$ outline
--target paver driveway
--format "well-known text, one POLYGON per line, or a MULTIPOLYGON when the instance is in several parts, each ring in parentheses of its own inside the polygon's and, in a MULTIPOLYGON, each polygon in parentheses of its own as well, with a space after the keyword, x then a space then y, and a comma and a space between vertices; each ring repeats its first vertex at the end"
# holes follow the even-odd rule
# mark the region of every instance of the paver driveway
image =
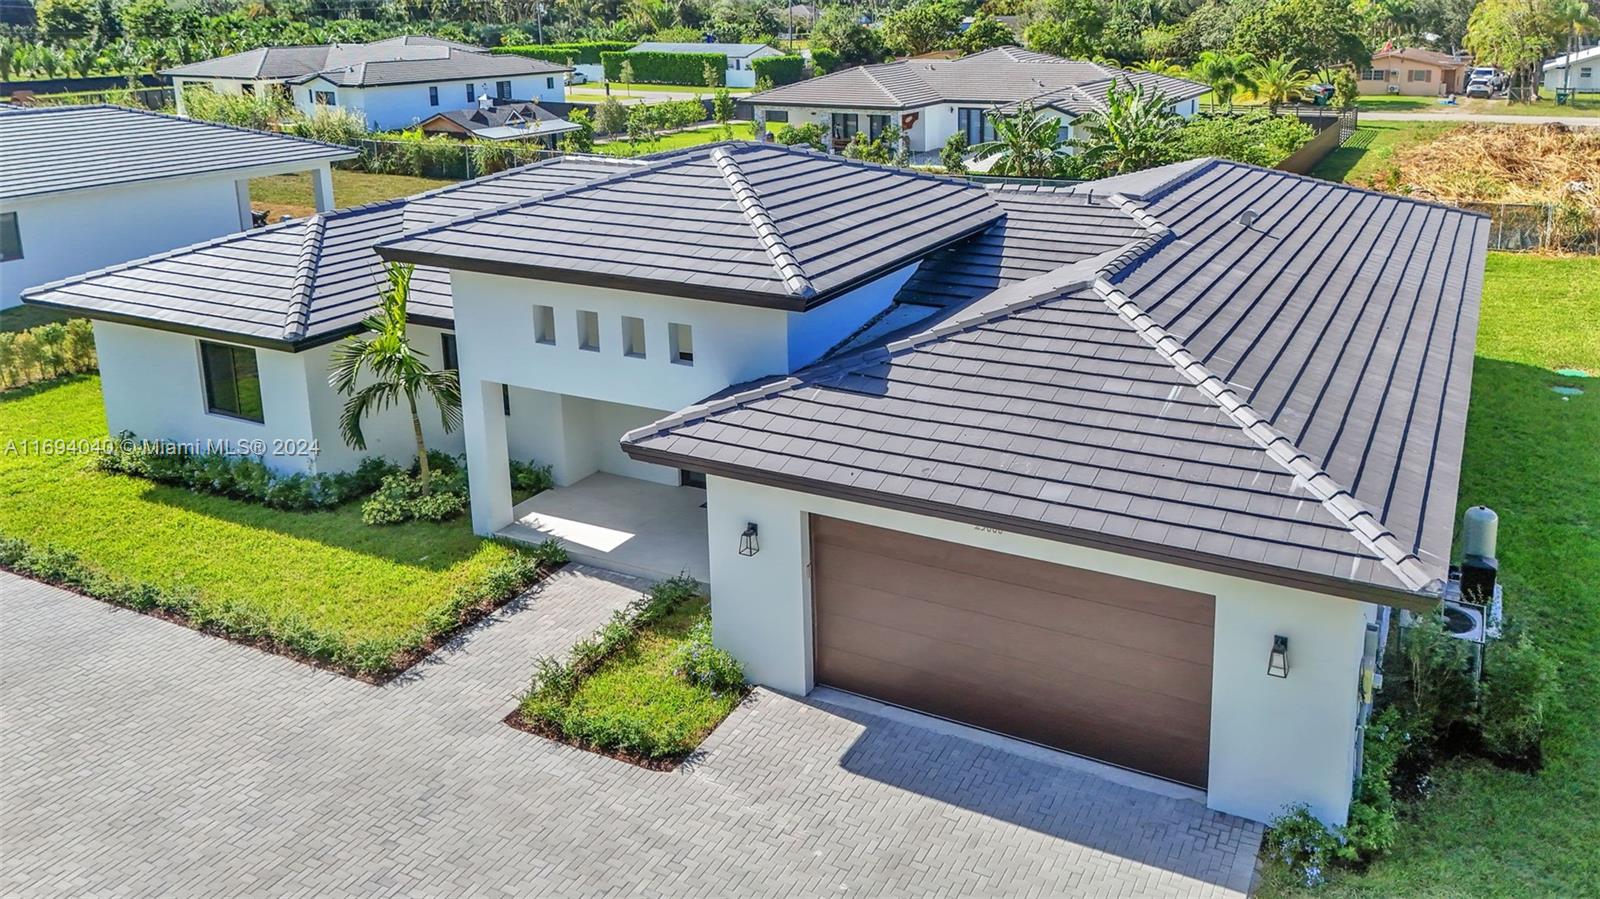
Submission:
POLYGON ((615 895, 792 896, 973 895, 1227 895, 1247 885, 1260 827, 1181 799, 1164 798, 961 738, 842 706, 759 691, 711 737, 700 760, 672 773, 651 772, 539 739, 501 724, 536 655, 568 646, 632 597, 636 582, 572 566, 506 612, 387 687, 379 689, 0 572, 0 892, 7 895, 304 896, 615 895))

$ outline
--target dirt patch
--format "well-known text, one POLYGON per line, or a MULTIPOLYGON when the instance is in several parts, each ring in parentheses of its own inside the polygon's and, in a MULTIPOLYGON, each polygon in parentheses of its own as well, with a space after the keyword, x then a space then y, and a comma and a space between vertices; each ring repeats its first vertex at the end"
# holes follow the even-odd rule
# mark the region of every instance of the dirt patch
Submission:
POLYGON ((1469 124, 1447 131, 1431 141, 1396 148, 1386 166, 1372 176, 1370 186, 1423 198, 1455 203, 1474 202, 1573 204, 1592 212, 1600 212, 1600 129, 1573 129, 1558 125, 1489 125, 1469 124))

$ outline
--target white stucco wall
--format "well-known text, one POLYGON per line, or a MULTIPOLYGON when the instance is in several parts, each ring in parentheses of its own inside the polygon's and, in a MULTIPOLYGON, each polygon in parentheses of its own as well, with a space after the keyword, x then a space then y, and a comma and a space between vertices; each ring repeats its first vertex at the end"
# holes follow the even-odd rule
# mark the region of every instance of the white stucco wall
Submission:
POLYGON ((403 130, 444 111, 472 108, 476 103, 467 99, 466 87, 473 84, 475 96, 496 96, 497 81, 510 80, 512 98, 538 102, 565 101, 564 73, 552 73, 545 75, 513 76, 509 78, 468 79, 358 88, 336 86, 320 78, 294 87, 293 97, 296 108, 308 116, 317 108, 312 99, 313 91, 332 91, 335 96, 335 105, 363 116, 371 130, 403 130), (439 102, 437 106, 430 105, 430 87, 438 88, 439 102))
POLYGON ((0 211, 16 213, 23 254, 22 258, 0 263, 0 308, 18 305, 22 289, 239 231, 243 222, 235 175, 187 178, 13 200, 0 200, 0 211))
MULTIPOLYGON (((108 426, 112 435, 128 429, 144 439, 200 444, 203 450, 206 441, 262 441, 265 447, 264 460, 274 469, 287 472, 329 472, 350 469, 367 455, 381 455, 404 465, 415 455, 409 412, 394 406, 365 420, 366 451, 357 451, 344 444, 337 421, 345 399, 326 382, 331 344, 297 353, 259 348, 255 350, 262 391, 263 422, 256 423, 206 411, 197 337, 107 321, 94 323, 108 426), (314 452, 302 451, 314 443, 314 452)), ((464 448, 461 430, 446 435, 434 405, 425 399, 422 410, 424 437, 430 448, 458 455, 464 448)), ((411 338, 436 358, 440 331, 413 325, 411 338)))
POLYGON ((1543 85, 1552 91, 1564 88, 1569 88, 1574 91, 1593 92, 1600 91, 1600 54, 1584 59, 1580 59, 1571 65, 1570 81, 1566 71, 1566 66, 1562 65, 1543 70, 1543 85))
POLYGON ((1324 820, 1342 823, 1347 815, 1354 761, 1357 684, 1368 605, 1199 570, 949 521, 712 476, 708 481, 708 517, 713 623, 716 642, 741 659, 752 682, 800 695, 812 690, 812 616, 809 588, 808 513, 820 514, 1210 594, 1216 598, 1208 806, 1263 822, 1292 802, 1305 802, 1324 820), (1289 637, 1291 672, 1286 680, 1267 676, 1266 665, 1274 634, 1289 637), (758 524, 761 549, 755 557, 738 555, 736 537, 749 521, 758 524))

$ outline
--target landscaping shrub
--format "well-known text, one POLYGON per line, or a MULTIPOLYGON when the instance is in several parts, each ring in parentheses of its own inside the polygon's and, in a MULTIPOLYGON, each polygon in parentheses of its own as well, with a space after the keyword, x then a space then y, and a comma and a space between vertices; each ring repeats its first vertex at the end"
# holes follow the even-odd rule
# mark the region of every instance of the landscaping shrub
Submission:
POLYGON ((88 319, 73 319, 65 323, 55 322, 16 332, 0 332, 0 390, 10 389, 71 374, 93 371, 97 368, 92 326, 88 319))
POLYGON ((1271 821, 1264 837, 1264 848, 1269 858, 1284 866, 1302 884, 1308 887, 1315 887, 1325 882, 1327 869, 1335 858, 1339 849, 1339 841, 1335 833, 1314 816, 1307 805, 1300 803, 1290 806, 1271 821))
POLYGON ((346 109, 335 107, 320 107, 308 116, 298 116, 284 128, 285 132, 300 137, 347 146, 354 146, 369 136, 365 118, 361 115, 346 109))
POLYGON ((601 53, 608 51, 617 52, 624 51, 634 46, 634 42, 622 41, 588 41, 581 42, 503 46, 493 48, 491 52, 496 54, 515 55, 568 65, 601 64, 601 53))
POLYGON ((774 138, 777 143, 787 146, 808 146, 819 151, 826 151, 826 133, 822 125, 814 122, 808 122, 797 127, 789 123, 783 124, 775 134, 774 138))
POLYGON ((706 687, 717 693, 741 688, 744 683, 744 673, 741 665, 731 654, 714 646, 712 639, 712 622, 708 613, 697 621, 687 642, 677 650, 673 666, 674 673, 688 682, 706 687))
POLYGON ((258 608, 229 599, 206 603, 198 592, 184 585, 168 587, 113 578, 84 563, 76 554, 46 546, 32 546, 23 539, 0 536, 0 568, 142 612, 160 612, 180 618, 194 628, 284 652, 352 674, 379 678, 403 668, 448 633, 525 590, 547 571, 567 561, 564 549, 554 540, 514 552, 491 566, 476 580, 461 585, 453 596, 404 637, 348 641, 336 632, 318 632, 293 614, 274 619, 258 608))
POLYGON ((958 131, 951 134, 940 149, 940 163, 948 174, 957 175, 965 174, 967 170, 965 155, 969 147, 965 132, 958 131))
POLYGON ((1186 122, 1179 131, 1178 157, 1183 159, 1214 156, 1267 167, 1274 166, 1309 142, 1316 134, 1315 130, 1294 116, 1273 116, 1263 112, 1242 116, 1229 115, 1197 117, 1186 122))
POLYGON ((839 69, 841 56, 836 52, 824 47, 813 47, 811 53, 813 73, 819 76, 839 69))
POLYGON ((398 470, 396 466, 378 457, 364 458, 352 472, 306 474, 302 473, 284 474, 272 471, 258 458, 217 452, 195 453, 174 444, 139 440, 133 433, 124 430, 96 460, 96 466, 102 472, 131 475, 200 492, 210 493, 290 511, 331 509, 372 492, 386 476, 398 470))
POLYGON ((554 487, 552 469, 550 465, 510 460, 511 483, 514 494, 532 496, 554 487))
POLYGON ((806 76, 804 58, 796 53, 795 55, 764 57, 754 60, 751 67, 758 79, 765 79, 773 86, 780 86, 804 80, 806 76))
POLYGON ((727 55, 718 53, 674 53, 654 51, 629 52, 605 51, 600 54, 606 79, 610 81, 622 81, 624 62, 631 66, 632 74, 631 83, 654 83, 684 85, 705 85, 705 67, 710 64, 714 83, 705 86, 714 87, 723 85, 727 66, 727 55))
POLYGON ((1504 638, 1487 646, 1479 722, 1484 748, 1494 755, 1509 759, 1536 759, 1543 734, 1546 714, 1559 692, 1559 669, 1555 660, 1533 642, 1520 627, 1507 626, 1504 638))
POLYGON ((1385 694, 1411 724, 1420 743, 1416 751, 1431 756, 1434 744, 1459 722, 1473 720, 1478 698, 1478 684, 1474 677, 1468 644, 1449 636, 1441 613, 1417 615, 1413 624, 1400 632, 1399 651, 1386 660, 1387 668, 1385 694))
POLYGON ((219 93, 204 85, 190 84, 183 91, 185 112, 191 118, 262 131, 270 130, 274 124, 290 118, 294 113, 294 107, 286 98, 271 90, 253 94, 219 93))

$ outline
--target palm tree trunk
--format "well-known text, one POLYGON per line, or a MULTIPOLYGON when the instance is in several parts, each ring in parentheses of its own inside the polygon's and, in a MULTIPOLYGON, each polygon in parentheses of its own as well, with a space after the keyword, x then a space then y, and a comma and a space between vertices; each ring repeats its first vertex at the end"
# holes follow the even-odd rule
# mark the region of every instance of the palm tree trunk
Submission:
POLYGON ((430 471, 422 426, 414 397, 408 396, 408 400, 417 450, 420 483, 425 493, 429 491, 430 477, 430 471))

